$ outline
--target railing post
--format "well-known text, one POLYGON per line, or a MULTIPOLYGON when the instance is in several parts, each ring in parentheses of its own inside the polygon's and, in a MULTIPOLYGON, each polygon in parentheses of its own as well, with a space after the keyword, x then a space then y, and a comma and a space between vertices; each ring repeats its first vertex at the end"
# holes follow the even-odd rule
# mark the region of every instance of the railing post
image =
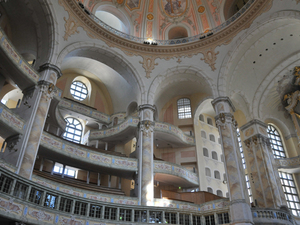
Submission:
MULTIPOLYGON (((119 221, 120 209, 120 207, 117 207, 116 218, 117 221, 119 221)), ((126 219, 125 218, 125 220, 126 220, 126 219)))
POLYGON ((102 174, 98 173, 97 184, 97 186, 100 186, 101 182, 101 175, 102 174))
POLYGON ((15 179, 14 179, 12 184, 10 188, 12 189, 9 191, 10 196, 11 194, 12 196, 16 185, 17 180, 15 179))
POLYGON ((90 171, 87 171, 87 178, 86 183, 89 184, 90 180, 90 171))
POLYGON ((101 219, 104 219, 105 210, 105 206, 103 205, 101 213, 101 219))
POLYGON ((131 212, 132 213, 131 220, 131 222, 134 222, 135 220, 134 216, 135 218, 135 210, 133 208, 131 212))
POLYGON ((61 197, 59 194, 57 198, 57 203, 55 207, 56 210, 59 210, 60 200, 61 202, 61 197))

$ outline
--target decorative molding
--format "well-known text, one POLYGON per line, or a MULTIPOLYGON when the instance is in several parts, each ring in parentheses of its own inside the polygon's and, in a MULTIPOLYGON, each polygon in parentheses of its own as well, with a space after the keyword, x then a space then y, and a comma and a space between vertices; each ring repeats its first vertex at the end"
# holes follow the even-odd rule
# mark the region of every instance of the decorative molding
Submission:
POLYGON ((155 123, 149 120, 143 120, 145 121, 141 121, 140 124, 140 129, 146 137, 149 137, 149 134, 153 133, 154 129, 155 123))
POLYGON ((272 4, 273 0, 257 0, 248 8, 246 12, 233 22, 231 23, 220 31, 204 39, 192 42, 170 45, 157 45, 153 46, 135 42, 122 37, 114 33, 99 25, 92 17, 85 13, 83 9, 73 0, 59 0, 59 2, 69 14, 69 20, 65 19, 66 23, 65 26, 66 30, 65 39, 79 31, 76 29, 80 26, 86 31, 88 36, 95 39, 102 39, 108 46, 118 48, 128 55, 133 56, 140 56, 144 59, 142 63, 146 73, 146 77, 149 77, 156 64, 153 62, 158 58, 169 60, 167 59, 182 57, 191 57, 200 53, 203 54, 203 59, 205 63, 208 63, 212 70, 215 70, 216 57, 219 52, 215 52, 215 47, 228 44, 238 33, 244 29, 249 27, 255 18, 264 12, 270 9, 272 4))

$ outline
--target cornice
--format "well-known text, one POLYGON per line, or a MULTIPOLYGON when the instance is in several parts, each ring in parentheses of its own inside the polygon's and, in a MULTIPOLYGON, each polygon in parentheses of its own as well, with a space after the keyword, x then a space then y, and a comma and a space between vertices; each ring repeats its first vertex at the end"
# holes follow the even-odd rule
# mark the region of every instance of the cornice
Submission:
POLYGON ((88 14, 86 14, 78 4, 76 0, 59 0, 59 2, 69 14, 69 19, 65 19, 66 37, 67 37, 77 32, 78 34, 77 27, 81 27, 86 31, 88 36, 95 39, 101 39, 109 46, 119 48, 126 54, 130 56, 137 55, 135 56, 140 56, 144 59, 142 63, 147 74, 146 77, 150 77, 150 74, 155 65, 154 61, 158 58, 168 60, 172 58, 189 57, 202 53, 204 57, 200 60, 204 60, 211 68, 214 72, 217 52, 215 52, 215 47, 229 44, 232 39, 241 31, 249 27, 255 18, 271 8, 273 0, 256 0, 249 8, 246 12, 224 29, 204 39, 193 42, 183 43, 185 44, 163 45, 147 45, 128 40, 117 35, 105 29, 95 22, 88 14), (72 24, 72 30, 68 30, 68 24, 72 24), (75 23, 70 23, 71 19, 75 23))

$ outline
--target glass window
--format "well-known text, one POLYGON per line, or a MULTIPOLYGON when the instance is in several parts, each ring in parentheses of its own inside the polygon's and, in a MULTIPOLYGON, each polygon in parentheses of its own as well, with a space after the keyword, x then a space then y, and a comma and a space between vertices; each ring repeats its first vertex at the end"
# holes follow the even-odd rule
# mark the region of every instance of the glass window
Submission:
MULTIPOLYGON (((131 220, 131 216, 132 210, 130 209, 120 209, 119 216, 119 221, 126 221, 130 222, 131 220)), ((154 221, 156 220, 152 220, 154 221)), ((154 223, 156 222, 152 222, 154 223)))
POLYGON ((60 201, 59 210, 62 211, 67 212, 71 212, 72 201, 71 199, 67 199, 62 197, 60 201))
POLYGON ((209 187, 207 188, 207 192, 212 193, 213 193, 213 189, 209 187))
POLYGON ((178 118, 181 119, 185 119, 193 117, 191 115, 191 104, 189 99, 187 98, 182 98, 177 101, 178 113, 178 118))
POLYGON ((215 222, 214 215, 208 215, 210 216, 205 216, 205 224, 208 225, 215 225, 215 222))
POLYGON ((100 218, 101 218, 101 212, 102 206, 95 205, 91 205, 90 208, 89 216, 91 217, 100 218))
POLYGON ((201 131, 201 137, 206 139, 206 132, 205 131, 201 131))
MULTIPOLYGON (((288 208, 292 211, 293 215, 298 216, 300 216, 300 204, 298 196, 298 194, 292 174, 287 173, 279 171, 279 178, 280 176, 282 186, 288 206, 288 208)), ((274 158, 286 158, 285 149, 284 151, 282 140, 279 133, 275 127, 269 124, 267 129, 268 135, 270 139, 271 145, 273 152, 274 158)))
POLYGON ((82 130, 82 125, 79 120, 76 119, 71 117, 69 117, 65 119, 67 123, 66 130, 64 134, 63 133, 63 138, 70 141, 77 143, 79 143, 81 142, 82 130))
POLYGON ((229 218, 229 214, 227 213, 220 213, 222 214, 218 214, 217 213, 218 217, 219 224, 225 224, 230 223, 229 218))
POLYGON ((70 88, 70 92, 75 99, 80 101, 84 100, 87 96, 88 92, 86 85, 79 81, 74 81, 71 86, 70 88))
POLYGON ((268 130, 267 128, 268 135, 270 139, 271 145, 273 152, 274 158, 286 158, 286 155, 284 150, 283 147, 282 141, 280 135, 274 126, 270 125, 268 125, 268 130))

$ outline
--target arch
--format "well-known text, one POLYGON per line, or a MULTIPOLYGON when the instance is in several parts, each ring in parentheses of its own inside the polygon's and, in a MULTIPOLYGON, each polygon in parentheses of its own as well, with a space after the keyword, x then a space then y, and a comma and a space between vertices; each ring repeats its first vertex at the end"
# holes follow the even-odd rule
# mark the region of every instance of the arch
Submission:
POLYGON ((206 167, 205 170, 205 175, 209 177, 211 177, 211 170, 210 169, 206 167))
POLYGON ((126 112, 126 116, 129 116, 137 112, 138 108, 138 106, 137 102, 131 102, 128 106, 126 112))
POLYGON ((215 136, 212 134, 210 134, 209 137, 210 141, 215 142, 215 136))
POLYGON ((115 70, 121 76, 125 79, 130 86, 132 86, 132 91, 134 91, 138 104, 145 104, 146 102, 145 93, 146 95, 145 87, 144 83, 134 66, 124 57, 120 54, 114 51, 110 48, 93 42, 78 42, 71 44, 64 48, 59 54, 56 61, 56 65, 61 68, 63 60, 76 56, 77 57, 82 57, 100 62, 115 70))
POLYGON ((18 107, 23 97, 23 94, 21 90, 19 89, 13 89, 5 94, 1 100, 1 103, 5 105, 9 108, 11 109, 16 108, 18 107))
POLYGON ((220 172, 216 170, 214 172, 214 177, 215 179, 219 179, 220 181, 221 178, 220 176, 220 172))
POLYGON ((206 132, 203 130, 201 130, 201 137, 206 139, 206 132))
POLYGON ((183 26, 178 25, 176 26, 171 27, 168 29, 166 29, 166 33, 165 36, 166 36, 168 40, 174 39, 178 39, 183 38, 190 36, 189 33, 188 29, 187 28, 183 26))
POLYGON ((217 160, 218 160, 218 156, 217 152, 213 151, 212 152, 212 159, 217 160))
POLYGON ((203 155, 207 157, 209 157, 209 153, 207 148, 203 148, 203 155))
POLYGON ((86 78, 82 76, 78 76, 74 78, 70 87, 70 92, 74 99, 81 101, 82 101, 88 97, 90 98, 92 90, 91 89, 91 85, 90 81, 86 78))
POLYGON ((235 63, 235 58, 239 58, 238 55, 241 50, 247 45, 249 45, 249 41, 256 35, 263 36, 270 30, 265 28, 271 24, 282 24, 278 21, 287 19, 290 22, 300 20, 300 12, 295 11, 291 11, 285 10, 287 11, 282 11, 274 13, 269 17, 266 17, 261 20, 261 23, 253 23, 250 28, 246 32, 242 34, 238 40, 234 45, 232 51, 229 51, 225 57, 221 66, 218 76, 218 88, 217 86, 219 96, 229 96, 229 93, 227 93, 227 83, 229 83, 229 79, 228 75, 229 75, 233 72, 230 71, 235 63))
MULTIPOLYGON (((217 96, 216 88, 214 88, 214 85, 209 77, 201 68, 190 66, 179 66, 172 68, 168 69, 162 74, 155 77, 151 84, 147 94, 147 100, 148 104, 157 105, 158 109, 160 109, 160 104, 155 103, 162 93, 162 90, 170 89, 171 88, 178 83, 189 82, 190 84, 197 85, 198 90, 202 89, 203 92, 209 96, 217 96), (182 74, 186 75, 183 78, 182 74)), ((176 96, 169 96, 169 100, 176 96)), ((187 91, 190 88, 186 88, 187 91)))
MULTIPOLYGON (((124 9, 116 8, 114 5, 106 3, 99 4, 99 3, 95 5, 92 11, 95 16, 101 20, 99 12, 100 11, 108 13, 112 15, 122 22, 125 28, 120 30, 108 23, 106 22, 111 22, 109 21, 101 19, 104 22, 116 29, 127 34, 130 34, 132 29, 132 25, 129 18, 127 17, 125 12, 127 12, 124 9)), ((103 17, 103 15, 101 15, 101 17, 103 17)))
POLYGON ((217 190, 216 194, 217 192, 217 196, 222 197, 223 197, 223 192, 221 190, 217 190))

